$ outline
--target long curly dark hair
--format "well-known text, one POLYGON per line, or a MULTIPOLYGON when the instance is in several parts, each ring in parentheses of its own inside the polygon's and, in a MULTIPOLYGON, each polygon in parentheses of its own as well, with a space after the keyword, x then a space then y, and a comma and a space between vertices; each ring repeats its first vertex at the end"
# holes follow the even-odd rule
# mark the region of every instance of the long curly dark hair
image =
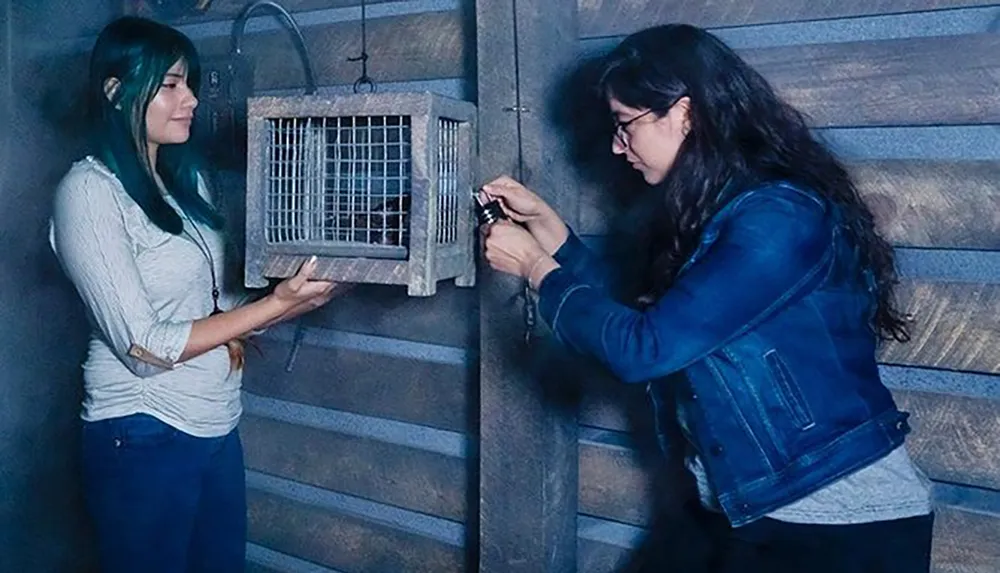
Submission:
POLYGON ((870 327, 882 339, 908 340, 906 324, 894 304, 894 289, 898 281, 891 245, 876 231, 873 216, 842 164, 810 132, 802 114, 779 98, 764 78, 714 35, 691 25, 670 24, 646 29, 628 37, 600 62, 596 87, 603 100, 613 97, 626 106, 665 113, 676 100, 688 95, 690 131, 664 181, 655 186, 655 204, 641 237, 647 258, 639 287, 646 299, 659 297, 674 282, 681 267, 693 251, 708 220, 739 191, 761 181, 784 180, 809 188, 840 210, 846 237, 856 253, 859 282, 873 284, 875 306, 870 327))

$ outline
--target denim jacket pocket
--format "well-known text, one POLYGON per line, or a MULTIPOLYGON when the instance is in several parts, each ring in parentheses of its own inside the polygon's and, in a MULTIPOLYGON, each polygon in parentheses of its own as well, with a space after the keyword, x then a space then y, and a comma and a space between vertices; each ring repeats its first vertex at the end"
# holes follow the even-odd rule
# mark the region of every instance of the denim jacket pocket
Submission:
POLYGON ((788 413, 792 422, 801 430, 807 430, 815 426, 815 419, 798 385, 792 377, 787 367, 781 359, 776 350, 771 350, 765 353, 764 358, 770 373, 775 383, 778 396, 788 413))

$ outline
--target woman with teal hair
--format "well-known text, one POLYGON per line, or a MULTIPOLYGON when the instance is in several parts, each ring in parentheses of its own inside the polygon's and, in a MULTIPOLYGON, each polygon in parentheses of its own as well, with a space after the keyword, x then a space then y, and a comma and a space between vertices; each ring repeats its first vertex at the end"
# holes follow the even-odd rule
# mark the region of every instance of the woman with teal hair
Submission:
POLYGON ((253 332, 320 306, 336 294, 336 284, 312 279, 314 258, 262 299, 246 303, 222 284, 224 257, 223 220, 210 197, 190 137, 199 83, 199 60, 193 44, 181 32, 149 20, 129 17, 114 21, 101 32, 92 53, 88 90, 95 154, 73 164, 56 191, 50 238, 54 251, 84 302, 93 328, 84 369, 83 477, 87 506, 95 525, 102 571, 109 573, 242 572, 247 532, 244 469, 237 425, 241 412, 242 341, 253 332))

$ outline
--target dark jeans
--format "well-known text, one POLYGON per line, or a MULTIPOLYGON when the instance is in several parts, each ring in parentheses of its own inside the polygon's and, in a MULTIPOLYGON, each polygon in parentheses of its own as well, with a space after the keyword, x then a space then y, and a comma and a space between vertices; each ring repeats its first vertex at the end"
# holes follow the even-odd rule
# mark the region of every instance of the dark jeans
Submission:
POLYGON ((654 527, 641 558, 633 562, 629 570, 644 573, 911 573, 926 573, 930 571, 930 561, 933 514, 897 520, 847 525, 794 524, 765 518, 739 528, 731 528, 724 517, 704 510, 691 501, 679 514, 654 527))
POLYGON ((101 572, 106 573, 240 573, 244 571, 246 528, 245 476, 240 439, 236 430, 220 438, 197 438, 184 433, 148 415, 138 414, 120 418, 83 423, 83 477, 87 506, 96 528, 101 572))

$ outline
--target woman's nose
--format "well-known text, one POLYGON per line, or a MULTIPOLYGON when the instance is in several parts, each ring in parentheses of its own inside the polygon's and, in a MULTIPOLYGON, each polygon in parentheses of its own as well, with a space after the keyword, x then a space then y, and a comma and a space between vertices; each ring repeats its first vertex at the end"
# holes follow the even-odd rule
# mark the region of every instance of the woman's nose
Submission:
POLYGON ((197 98, 191 89, 187 87, 187 96, 184 101, 184 105, 193 109, 197 107, 199 102, 197 98))
POLYGON ((622 155, 627 151, 627 147, 622 143, 619 137, 613 136, 611 139, 611 150, 614 155, 622 155))

